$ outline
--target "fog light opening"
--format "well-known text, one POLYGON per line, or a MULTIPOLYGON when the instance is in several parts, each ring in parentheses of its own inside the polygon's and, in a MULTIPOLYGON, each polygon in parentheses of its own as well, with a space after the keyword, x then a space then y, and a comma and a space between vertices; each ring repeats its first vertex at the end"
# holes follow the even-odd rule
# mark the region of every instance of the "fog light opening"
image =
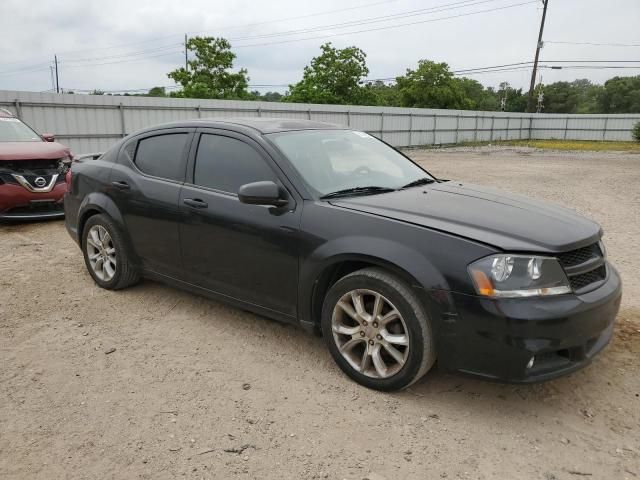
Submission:
POLYGON ((533 367, 535 359, 534 355, 529 361, 526 366, 527 369, 531 369, 533 367))

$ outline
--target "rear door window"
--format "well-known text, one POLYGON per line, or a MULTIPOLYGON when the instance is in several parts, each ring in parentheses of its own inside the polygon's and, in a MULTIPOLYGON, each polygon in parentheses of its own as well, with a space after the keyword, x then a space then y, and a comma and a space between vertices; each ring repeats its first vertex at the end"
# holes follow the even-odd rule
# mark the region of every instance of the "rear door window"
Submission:
POLYGON ((138 142, 134 162, 138 169, 144 173, 153 176, 178 181, 184 181, 184 166, 183 159, 189 134, 186 132, 158 135, 144 138, 138 142))
POLYGON ((268 165, 267 160, 252 147, 243 141, 229 137, 211 134, 201 134, 195 162, 194 177, 194 183, 197 185, 235 194, 237 194, 240 186, 252 182, 269 180, 277 182, 277 177, 268 165))

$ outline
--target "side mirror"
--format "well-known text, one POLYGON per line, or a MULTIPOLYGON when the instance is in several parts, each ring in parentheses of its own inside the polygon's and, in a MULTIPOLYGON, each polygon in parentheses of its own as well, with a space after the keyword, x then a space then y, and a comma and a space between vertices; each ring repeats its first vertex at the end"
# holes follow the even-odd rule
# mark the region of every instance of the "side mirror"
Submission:
POLYGON ((55 138, 54 134, 50 133, 43 133, 42 135, 42 139, 47 142, 55 142, 55 138))
POLYGON ((284 193, 277 184, 271 181, 260 181, 243 185, 239 188, 238 195, 240 202, 247 204, 262 205, 267 205, 279 207, 286 205, 289 203, 284 193))

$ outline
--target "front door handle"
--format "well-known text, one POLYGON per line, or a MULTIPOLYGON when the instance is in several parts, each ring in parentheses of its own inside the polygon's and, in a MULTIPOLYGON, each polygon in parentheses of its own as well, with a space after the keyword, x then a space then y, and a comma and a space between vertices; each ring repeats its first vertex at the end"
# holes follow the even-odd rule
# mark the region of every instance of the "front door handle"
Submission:
POLYGON ((207 208, 209 204, 200 199, 196 199, 186 198, 187 199, 183 199, 183 203, 191 207, 196 208, 207 208))
POLYGON ((112 184, 115 187, 121 190, 129 190, 130 188, 129 184, 123 181, 113 181, 112 184))

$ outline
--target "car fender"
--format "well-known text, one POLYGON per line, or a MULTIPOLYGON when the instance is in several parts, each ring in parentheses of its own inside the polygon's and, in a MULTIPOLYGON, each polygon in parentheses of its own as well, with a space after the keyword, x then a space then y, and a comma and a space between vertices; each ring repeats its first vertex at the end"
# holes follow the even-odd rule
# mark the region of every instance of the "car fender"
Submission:
POLYGON ((130 252, 135 253, 127 231, 125 227, 124 220, 121 213, 113 200, 109 196, 102 192, 93 192, 84 197, 79 209, 77 231, 78 243, 82 247, 82 230, 87 219, 91 216, 91 212, 99 212, 108 215, 118 226, 130 252))
POLYGON ((420 252, 401 243, 388 239, 363 236, 347 236, 324 243, 314 250, 300 268, 300 286, 299 291, 300 319, 304 322, 315 322, 313 300, 316 287, 325 272, 340 263, 348 261, 359 261, 376 265, 396 273, 409 282, 413 288, 420 289, 423 294, 430 291, 445 292, 449 290, 449 286, 445 278, 431 262, 420 252), (357 245, 357 252, 353 249, 357 245))

